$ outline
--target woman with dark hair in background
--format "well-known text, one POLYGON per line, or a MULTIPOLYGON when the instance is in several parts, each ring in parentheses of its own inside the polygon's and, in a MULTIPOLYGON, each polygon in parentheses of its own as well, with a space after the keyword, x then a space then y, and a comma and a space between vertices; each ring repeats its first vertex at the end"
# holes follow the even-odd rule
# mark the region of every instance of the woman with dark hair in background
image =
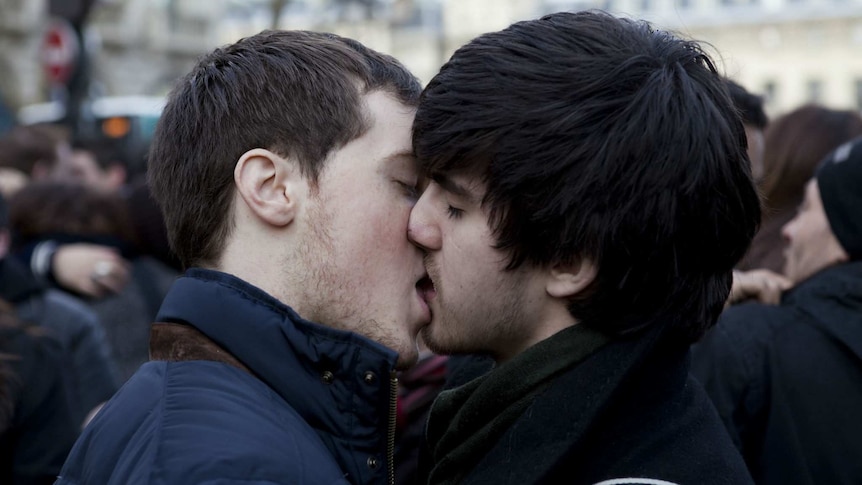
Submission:
POLYGON ((794 215, 803 198, 805 185, 811 178, 817 166, 829 153, 840 145, 862 134, 862 118, 857 112, 836 110, 814 105, 807 105, 786 114, 769 124, 765 133, 764 166, 765 172, 761 190, 764 200, 764 208, 761 226, 747 254, 739 264, 738 269, 747 270, 763 268, 779 273, 783 271, 785 246, 780 230, 794 215))

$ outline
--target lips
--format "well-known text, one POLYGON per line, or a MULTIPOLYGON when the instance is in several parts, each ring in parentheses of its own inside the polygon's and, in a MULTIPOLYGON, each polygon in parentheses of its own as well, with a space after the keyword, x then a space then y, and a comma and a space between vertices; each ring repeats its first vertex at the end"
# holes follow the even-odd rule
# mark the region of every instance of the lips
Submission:
POLYGON ((436 291, 432 279, 426 275, 417 282, 416 285, 417 290, 420 294, 424 301, 428 302, 436 297, 436 291))

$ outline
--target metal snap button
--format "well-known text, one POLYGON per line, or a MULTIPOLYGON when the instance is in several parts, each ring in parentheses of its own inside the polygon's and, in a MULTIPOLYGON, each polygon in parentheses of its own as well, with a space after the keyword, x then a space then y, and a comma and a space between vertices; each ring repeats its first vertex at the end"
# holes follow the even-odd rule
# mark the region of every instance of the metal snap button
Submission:
POLYGON ((322 373, 322 381, 328 384, 332 383, 334 380, 334 374, 330 371, 327 370, 322 373))
POLYGON ((372 372, 370 371, 366 371, 363 378, 365 383, 370 385, 371 384, 375 383, 377 379, 376 375, 372 372))
POLYGON ((377 469, 379 463, 378 462, 377 458, 373 456, 369 456, 367 460, 367 464, 369 468, 373 470, 377 469))

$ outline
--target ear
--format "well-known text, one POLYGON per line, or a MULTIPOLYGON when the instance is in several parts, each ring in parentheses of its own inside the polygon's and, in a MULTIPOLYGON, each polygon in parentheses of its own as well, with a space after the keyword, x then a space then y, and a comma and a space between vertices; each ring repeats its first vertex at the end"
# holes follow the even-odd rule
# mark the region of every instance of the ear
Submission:
POLYGON ((295 218, 297 207, 299 182, 305 183, 294 163, 268 150, 257 148, 246 152, 240 158, 235 167, 234 177, 238 192, 252 213, 265 222, 273 226, 282 227, 288 225, 295 218))
POLYGON ((597 267, 590 259, 582 258, 573 263, 554 265, 550 270, 546 286, 546 292, 551 296, 557 298, 569 298, 581 292, 593 282, 597 274, 597 267))

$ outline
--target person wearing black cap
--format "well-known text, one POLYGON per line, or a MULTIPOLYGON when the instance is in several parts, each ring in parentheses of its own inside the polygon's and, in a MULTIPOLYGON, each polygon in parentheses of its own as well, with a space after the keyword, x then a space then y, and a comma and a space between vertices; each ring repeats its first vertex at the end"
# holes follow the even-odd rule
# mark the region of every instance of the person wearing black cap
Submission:
POLYGON ((758 484, 862 484, 862 419, 858 418, 862 403, 862 137, 840 147, 826 158, 806 188, 805 198, 797 214, 781 231, 788 242, 784 272, 795 286, 783 295, 779 305, 747 304, 726 309, 716 326, 694 347, 692 371, 705 387, 758 484))

